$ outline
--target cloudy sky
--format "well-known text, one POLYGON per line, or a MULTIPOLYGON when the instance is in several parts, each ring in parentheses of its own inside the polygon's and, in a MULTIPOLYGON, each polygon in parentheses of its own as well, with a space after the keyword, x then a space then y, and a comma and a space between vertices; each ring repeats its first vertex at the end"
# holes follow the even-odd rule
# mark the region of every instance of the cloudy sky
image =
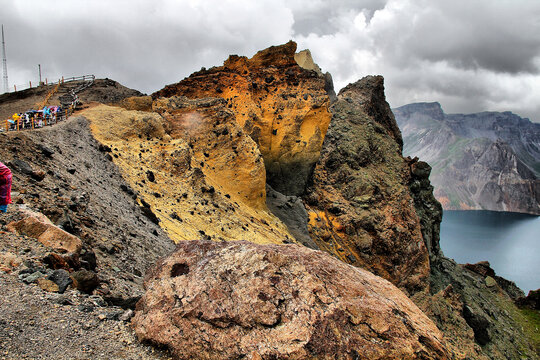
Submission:
POLYGON ((21 85, 38 79, 37 64, 41 64, 43 77, 50 79, 88 74, 114 79, 129 87, 148 93, 180 80, 199 68, 220 65, 230 54, 251 56, 258 50, 295 39, 299 50, 309 48, 320 67, 333 75, 336 90, 369 74, 384 75, 388 100, 393 107, 420 101, 439 101, 447 113, 509 110, 540 123, 540 0, 530 0, 246 0, 0 0, 0 22, 4 24, 10 85, 21 85))

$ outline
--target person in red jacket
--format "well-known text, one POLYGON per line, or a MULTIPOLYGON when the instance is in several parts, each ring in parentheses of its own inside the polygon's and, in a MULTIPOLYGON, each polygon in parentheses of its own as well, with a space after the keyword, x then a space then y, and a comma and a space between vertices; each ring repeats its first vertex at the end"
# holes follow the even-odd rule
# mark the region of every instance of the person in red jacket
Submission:
POLYGON ((12 202, 11 199, 12 174, 9 168, 0 161, 0 212, 7 212, 7 206, 12 202))

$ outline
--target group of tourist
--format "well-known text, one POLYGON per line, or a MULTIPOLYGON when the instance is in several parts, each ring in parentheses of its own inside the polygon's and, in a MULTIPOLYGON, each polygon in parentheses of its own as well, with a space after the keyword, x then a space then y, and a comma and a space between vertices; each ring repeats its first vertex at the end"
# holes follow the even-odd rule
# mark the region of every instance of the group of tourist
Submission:
POLYGON ((64 110, 59 106, 52 106, 48 107, 46 106, 39 110, 29 110, 23 113, 17 113, 13 114, 12 118, 7 120, 9 124, 8 130, 18 130, 23 129, 38 128, 48 124, 54 124, 64 116, 64 110))

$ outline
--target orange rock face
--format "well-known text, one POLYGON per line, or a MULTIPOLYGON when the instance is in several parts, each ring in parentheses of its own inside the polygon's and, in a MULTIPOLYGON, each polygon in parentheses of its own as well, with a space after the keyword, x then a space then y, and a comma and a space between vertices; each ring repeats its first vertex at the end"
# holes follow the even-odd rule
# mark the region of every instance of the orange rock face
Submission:
POLYGON ((154 99, 179 95, 191 98, 218 97, 226 99, 228 108, 236 114, 236 119, 241 128, 256 142, 264 158, 269 183, 275 189, 286 194, 301 194, 313 165, 318 160, 321 148, 331 117, 328 111, 330 100, 327 91, 333 91, 329 82, 320 72, 316 71, 310 55, 302 54, 299 58, 308 69, 302 68, 295 60, 296 43, 290 42, 284 45, 270 48, 259 52, 250 59, 234 55, 225 61, 224 65, 195 73, 177 84, 170 85, 152 95, 154 99))
POLYGON ((370 270, 412 294, 427 287, 430 267, 428 253, 421 232, 419 219, 415 211, 414 204, 408 185, 410 178, 409 166, 401 154, 401 137, 390 109, 384 98, 383 77, 367 77, 341 91, 336 102, 332 107, 333 119, 327 134, 320 159, 316 166, 313 177, 313 185, 307 190, 305 200, 309 216, 309 232, 320 248, 337 256, 344 261, 370 270))
POLYGON ((145 281, 146 293, 137 305, 136 314, 132 322, 139 340, 148 341, 169 347, 180 358, 217 359, 419 359, 446 359, 448 355, 441 342, 442 335, 433 323, 398 289, 387 281, 368 272, 348 265, 322 252, 294 245, 258 245, 247 242, 224 242, 194 241, 180 243, 176 251, 162 260, 149 273, 145 281))

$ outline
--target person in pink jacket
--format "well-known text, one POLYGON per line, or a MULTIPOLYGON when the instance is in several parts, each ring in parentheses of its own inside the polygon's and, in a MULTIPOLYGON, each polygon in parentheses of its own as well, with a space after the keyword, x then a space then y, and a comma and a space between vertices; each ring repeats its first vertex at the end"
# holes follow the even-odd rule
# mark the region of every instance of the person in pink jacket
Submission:
POLYGON ((7 206, 12 202, 11 199, 12 174, 9 168, 0 161, 0 212, 7 212, 7 206))

